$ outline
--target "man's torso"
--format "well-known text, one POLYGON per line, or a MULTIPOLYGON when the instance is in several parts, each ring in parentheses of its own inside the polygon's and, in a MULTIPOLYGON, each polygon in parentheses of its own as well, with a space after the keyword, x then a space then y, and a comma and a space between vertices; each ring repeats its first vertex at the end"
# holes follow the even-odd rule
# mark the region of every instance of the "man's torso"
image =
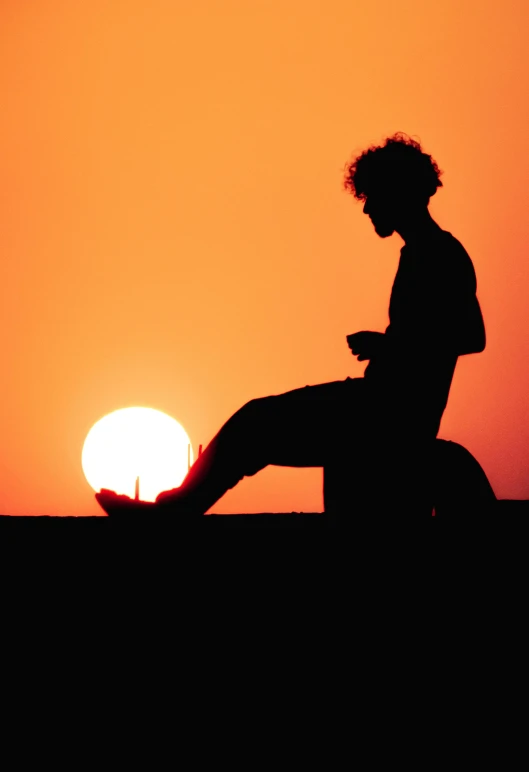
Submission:
POLYGON ((463 342, 468 336, 470 327, 477 323, 476 314, 481 314, 476 296, 476 278, 471 259, 459 241, 446 231, 441 230, 420 245, 412 248, 406 245, 401 250, 401 256, 390 299, 389 314, 390 323, 385 333, 385 344, 380 356, 371 360, 363 375, 370 392, 393 409, 400 410, 403 421, 416 420, 427 425, 436 434, 445 408, 459 352, 464 349, 463 342))

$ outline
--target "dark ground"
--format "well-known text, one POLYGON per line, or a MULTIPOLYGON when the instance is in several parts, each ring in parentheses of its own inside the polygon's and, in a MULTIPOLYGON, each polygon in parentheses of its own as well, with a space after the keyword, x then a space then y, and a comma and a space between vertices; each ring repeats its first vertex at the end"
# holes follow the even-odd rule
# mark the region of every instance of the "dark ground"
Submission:
MULTIPOLYGON (((203 522, 207 528, 223 527, 256 527, 269 526, 273 527, 294 526, 306 526, 315 525, 320 527, 330 520, 324 513, 285 513, 227 514, 206 516, 203 522)), ((51 515, 35 516, 16 516, 0 515, 0 531, 6 528, 17 527, 32 529, 41 527, 44 523, 46 528, 75 528, 79 529, 90 528, 107 528, 111 521, 124 526, 124 520, 99 516, 60 517, 51 515)), ((515 500, 506 499, 497 501, 494 516, 511 519, 520 516, 526 516, 529 523, 529 500, 515 500)), ((130 516, 125 519, 131 523, 147 525, 145 519, 136 522, 134 518, 130 516)))
POLYGON ((408 576, 415 592, 422 592, 431 604, 433 588, 456 586, 460 595, 462 582, 473 586, 469 609, 486 591, 488 604, 493 580, 495 596, 507 597, 497 588, 508 579, 509 593, 528 584, 525 573, 529 511, 529 500, 499 500, 492 515, 476 513, 420 518, 421 523, 401 512, 366 517, 350 512, 338 520, 322 513, 259 514, 207 516, 188 525, 183 521, 104 517, 0 516, 0 563, 4 570, 3 597, 14 597, 23 582, 32 596, 44 594, 43 609, 52 601, 66 604, 64 618, 87 608, 88 600, 112 607, 112 617, 120 612, 123 603, 163 605, 163 614, 169 619, 193 598, 193 614, 206 618, 202 604, 211 610, 212 596, 221 611, 229 603, 238 603, 242 619, 250 608, 271 608, 271 603, 289 607, 289 614, 302 603, 339 604, 351 610, 367 593, 380 592, 386 599, 408 576), (273 531, 296 531, 295 538, 273 531))

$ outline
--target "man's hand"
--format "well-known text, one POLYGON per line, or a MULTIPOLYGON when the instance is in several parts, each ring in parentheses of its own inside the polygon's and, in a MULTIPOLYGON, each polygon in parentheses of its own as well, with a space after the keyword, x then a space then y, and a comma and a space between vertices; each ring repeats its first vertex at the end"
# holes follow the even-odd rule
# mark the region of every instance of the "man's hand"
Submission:
POLYGON ((384 333, 368 331, 361 331, 347 336, 347 343, 353 354, 358 357, 358 361, 370 360, 376 356, 381 350, 384 340, 384 333))

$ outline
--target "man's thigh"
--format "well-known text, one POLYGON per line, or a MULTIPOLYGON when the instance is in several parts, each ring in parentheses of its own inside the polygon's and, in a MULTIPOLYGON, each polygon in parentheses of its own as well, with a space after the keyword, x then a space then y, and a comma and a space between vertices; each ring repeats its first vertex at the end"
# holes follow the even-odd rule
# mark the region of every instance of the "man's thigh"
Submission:
POLYGON ((362 378, 349 379, 304 387, 281 394, 254 400, 250 403, 257 419, 259 438, 256 445, 266 457, 266 463, 274 465, 300 467, 323 467, 330 454, 335 453, 338 446, 349 445, 362 437, 366 414, 364 382, 362 378))

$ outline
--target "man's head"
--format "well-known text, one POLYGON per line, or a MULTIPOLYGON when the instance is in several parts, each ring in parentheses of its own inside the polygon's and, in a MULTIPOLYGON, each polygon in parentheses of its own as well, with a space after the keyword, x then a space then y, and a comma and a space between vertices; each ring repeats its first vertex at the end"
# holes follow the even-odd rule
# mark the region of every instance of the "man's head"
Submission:
POLYGON ((390 236, 402 222, 427 209, 430 198, 442 184, 439 177, 442 173, 431 156, 423 152, 419 143, 400 132, 385 140, 383 145, 369 148, 346 165, 344 184, 345 189, 353 194, 357 200, 365 201, 363 210, 372 220, 376 233, 383 238, 390 236))

